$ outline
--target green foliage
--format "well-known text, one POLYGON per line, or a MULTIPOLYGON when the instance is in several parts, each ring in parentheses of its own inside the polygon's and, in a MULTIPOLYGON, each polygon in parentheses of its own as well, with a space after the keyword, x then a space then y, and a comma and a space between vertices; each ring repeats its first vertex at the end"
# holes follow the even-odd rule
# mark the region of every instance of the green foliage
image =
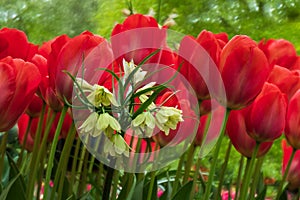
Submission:
POLYGON ((41 43, 61 34, 67 34, 70 36, 74 36, 86 30, 95 31, 95 23, 93 19, 98 7, 98 0, 92 0, 87 1, 67 0, 63 1, 57 0, 3 0, 0 4, 0 23, 2 27, 8 27, 21 29, 26 33, 30 41, 36 43, 41 43))

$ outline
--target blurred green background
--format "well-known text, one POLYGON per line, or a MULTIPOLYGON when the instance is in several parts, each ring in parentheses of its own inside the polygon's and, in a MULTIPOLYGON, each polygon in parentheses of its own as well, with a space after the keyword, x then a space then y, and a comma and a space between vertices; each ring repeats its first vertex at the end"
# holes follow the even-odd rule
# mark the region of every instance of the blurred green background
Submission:
MULTIPOLYGON (((0 0, 0 27, 14 27, 23 30, 27 34, 30 41, 34 43, 39 44, 61 34, 67 34, 71 37, 77 35, 86 30, 96 33, 108 38, 114 25, 123 21, 131 8, 134 13, 151 14, 157 18, 161 25, 169 18, 174 20, 175 24, 170 28, 185 34, 196 36, 204 29, 217 33, 220 32, 227 32, 230 37, 237 34, 244 34, 248 35, 258 42, 263 38, 283 38, 292 42, 295 46, 299 54, 300 51, 300 0, 273 0, 269 1, 255 0, 212 0, 208 1, 204 0, 134 0, 130 1, 118 0, 86 0, 84 1, 72 0, 0 0)), ((275 144, 267 156, 264 165, 265 176, 281 179, 281 162, 282 156, 280 144, 280 140, 276 140, 275 144)), ((236 173, 239 157, 236 151, 232 156, 230 163, 229 169, 236 173)), ((223 160, 223 155, 219 157, 223 160)), ((209 159, 203 162, 209 162, 209 159)))
MULTIPOLYGON (((238 1, 232 0, 188 0, 184 1, 178 0, 132 0, 133 11, 145 14, 153 13, 162 25, 166 19, 174 17, 175 24, 171 29, 195 36, 202 30, 206 29, 216 33, 224 31, 231 36, 238 34, 246 34, 258 41, 262 38, 284 38, 289 40, 294 43, 298 51, 300 51, 300 41, 299 37, 300 27, 300 0, 273 0, 269 1, 255 0, 242 0, 238 1)), ((122 22, 126 16, 124 14, 128 8, 129 0, 87 0, 83 1, 73 0, 0 0, 0 23, 1 27, 5 26, 18 28, 26 32, 30 41, 37 43, 41 43, 58 35, 66 33, 70 36, 74 36, 85 30, 89 30, 103 36, 108 37, 115 23, 122 22)))

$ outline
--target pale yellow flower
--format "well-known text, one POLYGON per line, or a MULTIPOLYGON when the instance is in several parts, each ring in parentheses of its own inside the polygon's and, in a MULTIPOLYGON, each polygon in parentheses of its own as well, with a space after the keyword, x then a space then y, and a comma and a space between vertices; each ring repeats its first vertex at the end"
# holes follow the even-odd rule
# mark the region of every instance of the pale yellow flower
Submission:
POLYGON ((153 115, 148 111, 147 111, 138 115, 132 122, 132 128, 137 132, 135 133, 141 134, 145 133, 146 138, 147 137, 151 137, 154 129, 155 127, 155 119, 153 115))
POLYGON ((160 130, 165 132, 166 136, 167 134, 168 136, 170 129, 175 130, 177 126, 178 123, 184 121, 182 117, 182 110, 172 107, 161 106, 157 112, 155 118, 156 116, 156 124, 160 130))
POLYGON ((98 131, 99 130, 100 132, 104 132, 108 137, 114 133, 114 131, 119 132, 121 131, 121 127, 119 123, 114 117, 107 113, 104 113, 99 115, 97 122, 95 125, 98 131))
POLYGON ((96 128, 96 126, 98 119, 99 115, 95 112, 93 112, 93 113, 89 115, 89 116, 82 124, 79 128, 83 134, 85 133, 89 134, 94 137, 99 136, 101 132, 96 128))
MULTIPOLYGON (((134 70, 137 66, 134 63, 132 59, 130 62, 127 62, 124 58, 123 60, 124 76, 124 77, 126 80, 129 76, 134 70)), ((133 84, 135 84, 143 80, 147 73, 146 71, 143 71, 140 67, 134 74, 132 77, 133 84)))
POLYGON ((84 92, 90 93, 87 97, 88 100, 96 107, 105 106, 109 106, 112 104, 116 106, 118 105, 118 104, 113 94, 108 89, 103 86, 96 84, 92 85, 83 79, 79 78, 77 78, 77 81, 79 85, 83 91, 84 92))
POLYGON ((104 153, 108 154, 114 157, 114 156, 118 156, 123 154, 124 155, 127 157, 129 157, 129 150, 130 148, 128 144, 127 144, 122 136, 118 134, 114 134, 110 137, 110 141, 106 141, 104 145, 104 153))

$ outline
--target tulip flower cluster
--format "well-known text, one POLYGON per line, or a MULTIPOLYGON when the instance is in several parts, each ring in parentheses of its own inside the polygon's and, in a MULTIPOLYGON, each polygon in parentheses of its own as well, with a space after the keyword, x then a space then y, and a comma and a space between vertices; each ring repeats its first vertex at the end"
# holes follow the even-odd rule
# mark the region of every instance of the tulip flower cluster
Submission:
POLYGON ((203 29, 197 37, 183 36, 173 49, 168 39, 172 34, 167 26, 160 26, 153 17, 140 14, 134 14, 127 17, 123 23, 115 25, 108 42, 105 38, 87 31, 72 38, 66 35, 60 35, 40 45, 31 44, 22 30, 7 28, 0 29, 0 123, 1 141, 0 178, 2 185, 0 199, 88 199, 102 196, 102 200, 113 199, 199 199, 264 199, 268 198, 259 176, 264 158, 276 140, 282 140, 283 159, 282 166, 282 180, 276 180, 277 193, 270 195, 277 199, 300 198, 300 59, 293 44, 283 39, 270 39, 257 42, 245 35, 237 35, 231 38, 225 33, 216 34, 203 29), (225 187, 225 178, 232 145, 241 156, 239 172, 229 189, 225 187), (9 137, 16 126, 18 143, 12 154, 9 137), (224 159, 219 157, 226 140, 228 144, 224 159), (203 167, 202 160, 209 160, 210 164, 203 167), (218 170, 220 159, 224 162, 218 170))

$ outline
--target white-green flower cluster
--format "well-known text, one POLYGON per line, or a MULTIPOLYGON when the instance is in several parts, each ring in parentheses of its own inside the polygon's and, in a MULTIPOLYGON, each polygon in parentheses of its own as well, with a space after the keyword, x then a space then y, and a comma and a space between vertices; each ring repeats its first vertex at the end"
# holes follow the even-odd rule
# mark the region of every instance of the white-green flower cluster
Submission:
MULTIPOLYGON (((113 93, 103 86, 96 84, 92 85, 83 79, 81 78, 76 78, 77 86, 79 86, 86 98, 89 102, 89 108, 94 107, 93 111, 81 125, 79 128, 82 134, 86 134, 96 138, 102 134, 104 134, 109 141, 104 144, 104 152, 112 156, 121 155, 129 156, 130 148, 121 134, 121 128, 120 121, 123 125, 127 121, 122 122, 122 117, 121 112, 117 114, 118 118, 116 118, 110 113, 112 109, 107 108, 113 104, 113 109, 119 110, 129 108, 130 106, 122 104, 122 100, 118 99, 118 102, 113 93)), ((141 135, 147 137, 151 137, 156 126, 168 136, 170 129, 175 130, 178 123, 183 121, 182 112, 181 110, 173 107, 168 107, 160 105, 156 106, 154 102, 151 102, 144 111, 136 116, 131 122, 131 127, 137 135, 141 135)), ((130 78, 130 83, 128 95, 133 95, 133 92, 136 88, 138 83, 144 80, 147 73, 133 63, 133 61, 128 62, 123 59, 124 77, 119 79, 122 81, 120 87, 128 87, 123 85, 128 83, 128 78, 130 78)), ((146 102, 155 90, 149 89, 156 85, 156 82, 151 82, 136 90, 136 93, 142 93, 138 97, 142 105, 146 102)), ((130 110, 125 112, 130 113, 130 110)))

